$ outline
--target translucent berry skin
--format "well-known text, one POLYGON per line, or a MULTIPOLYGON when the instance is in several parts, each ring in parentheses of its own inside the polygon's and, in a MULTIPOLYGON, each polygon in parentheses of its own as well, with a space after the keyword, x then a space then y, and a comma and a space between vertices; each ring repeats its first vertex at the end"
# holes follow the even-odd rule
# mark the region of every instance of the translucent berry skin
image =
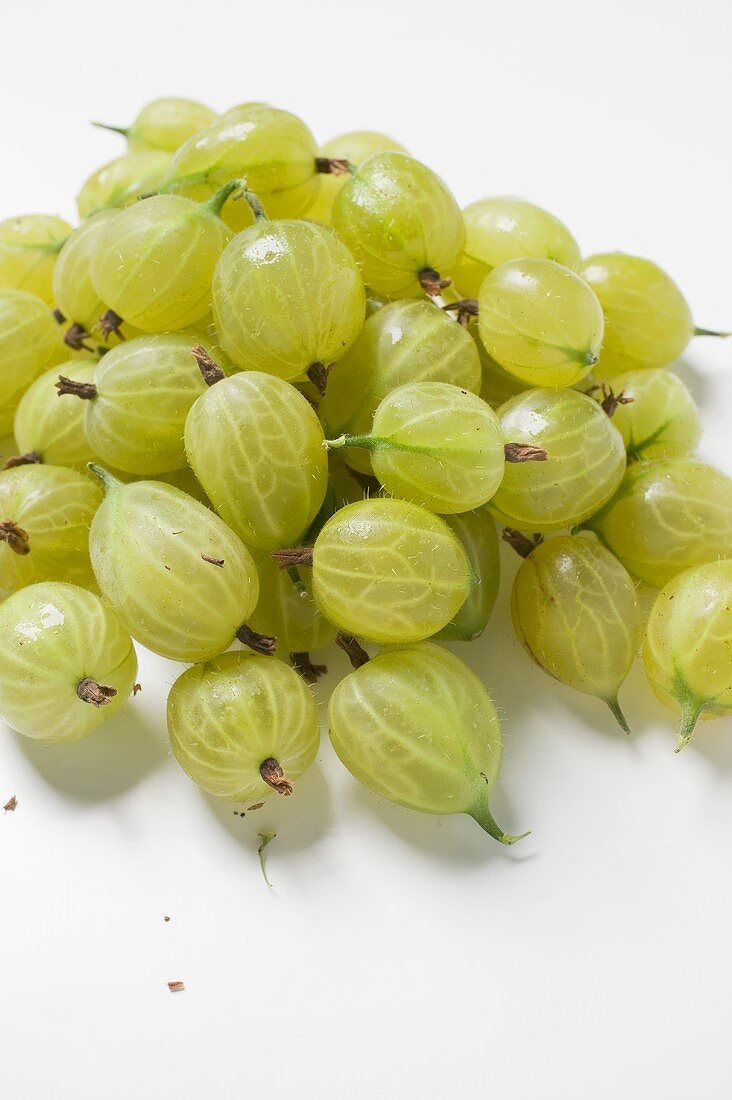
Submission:
POLYGON ((274 376, 252 371, 235 375, 208 388, 191 409, 185 425, 185 446, 189 462, 218 513, 245 543, 265 551, 295 544, 304 534, 320 508, 327 487, 327 456, 323 446, 323 431, 312 407, 291 385, 274 376))
POLYGON ((477 396, 447 383, 419 382, 400 387, 386 396, 376 410, 371 438, 373 448, 371 454, 374 473, 388 492, 439 513, 461 513, 480 507, 493 497, 504 476, 504 438, 500 422, 491 408, 477 396))
MULTIPOLYGON (((407 150, 393 139, 379 132, 367 131, 354 131, 340 135, 321 146, 318 152, 319 157, 344 159, 357 168, 372 156, 388 151, 406 154, 407 150)), ((331 225, 333 205, 338 194, 349 178, 348 172, 344 174, 326 174, 322 176, 319 192, 314 202, 307 212, 308 219, 327 225, 331 225)))
MULTIPOLYGON (((195 402, 207 389, 191 349, 203 343, 201 337, 187 334, 165 334, 139 337, 116 346, 101 359, 95 373, 96 398, 84 402, 84 431, 93 452, 102 462, 126 473, 151 475, 184 468, 186 463, 183 435, 187 415, 195 402)), ((80 399, 72 395, 63 395, 59 403, 81 404, 80 399)), ((71 377, 76 381, 78 372, 72 370, 71 377)))
POLYGON ((419 274, 428 268, 443 274, 456 265, 462 253, 465 240, 465 229, 461 213, 454 198, 441 179, 423 164, 401 153, 385 152, 369 158, 340 190, 333 207, 333 225, 360 265, 364 281, 371 288, 392 298, 423 295, 419 274))
POLYGON ((86 464, 95 457, 84 433, 84 403, 70 398, 59 400, 56 384, 60 375, 71 376, 81 384, 93 382, 97 364, 93 362, 86 363, 77 359, 68 361, 46 372, 34 381, 21 398, 14 417, 13 430, 19 456, 36 452, 44 464, 74 467, 86 474, 86 464))
POLYGON ((34 215, 30 214, 12 218, 0 222, 0 289, 18 289, 32 293, 48 304, 53 303, 52 278, 55 264, 63 243, 72 231, 72 227, 65 221, 50 215, 34 215))
POLYGON ((161 150, 173 153, 190 137, 216 122, 217 116, 215 112, 200 102, 190 99, 175 97, 157 98, 145 105, 127 130, 126 135, 130 152, 142 150, 161 150))
POLYGON ((2 368, 0 375, 0 438, 11 433, 15 411, 23 393, 45 369, 68 358, 68 350, 63 345, 61 331, 46 304, 34 295, 19 290, 0 290, 0 361, 2 368))
POLYGON ((579 269, 581 262, 579 246, 567 227, 556 217, 544 209, 522 199, 507 197, 494 197, 473 202, 463 210, 466 232, 465 250, 459 266, 451 273, 456 286, 463 297, 477 297, 483 280, 494 268, 510 260, 533 258, 552 260, 574 271, 579 269))
POLYGON ((512 397, 524 392, 531 387, 506 371, 488 354, 481 341, 476 326, 470 329, 479 352, 482 371, 480 397, 493 408, 497 409, 512 397))
MULTIPOLYGON (((693 454, 699 441, 701 430, 700 416, 691 394, 680 378, 668 370, 657 368, 651 368, 624 372, 613 378, 613 392, 632 399, 629 403, 619 405, 613 414, 612 421, 624 440, 629 459, 636 460, 687 456, 693 454)), ((602 394, 596 393, 597 400, 602 400, 602 394)))
POLYGON ((215 325, 223 348, 240 369, 264 371, 288 380, 299 376, 315 363, 330 365, 344 354, 363 326, 365 314, 365 294, 357 265, 345 247, 331 232, 318 225, 301 221, 272 222, 264 220, 238 234, 222 254, 213 278, 213 298, 215 325))
POLYGON ((500 562, 498 537, 495 522, 486 508, 460 514, 445 516, 445 521, 460 541, 467 555, 473 575, 477 578, 464 603, 451 621, 435 635, 436 639, 467 641, 475 639, 483 633, 492 613, 498 594, 500 582, 500 562))
MULTIPOLYGON (((375 411, 381 400, 394 389, 409 382, 430 381, 451 383, 473 393, 479 393, 481 382, 480 362, 475 343, 463 326, 457 324, 431 302, 403 300, 386 305, 368 318, 354 344, 336 365, 329 376, 327 392, 320 405, 319 412, 329 435, 333 437, 344 433, 360 435, 371 431, 375 411)), ((364 473, 372 472, 369 452, 348 447, 343 453, 344 460, 352 467, 364 473)))
POLYGON ((23 587, 43 581, 58 580, 91 588, 94 582, 89 559, 88 541, 90 524, 102 498, 100 488, 87 475, 66 468, 36 464, 17 467, 0 473, 0 522, 10 520, 27 535, 27 553, 17 553, 8 541, 0 540, 0 599, 23 587))
POLYGON ((308 568, 297 569, 298 579, 297 584, 289 570, 281 570, 268 552, 252 550, 259 578, 260 592, 259 600, 253 613, 249 616, 248 624, 252 629, 265 635, 277 637, 278 652, 283 654, 303 653, 321 649, 334 641, 335 627, 323 617, 312 596, 312 579, 308 568))
POLYGON ((732 557, 732 479, 713 468, 688 457, 632 463, 617 492, 605 507, 586 523, 634 576, 655 587, 661 587, 682 571, 721 558, 732 557))
POLYGON ((175 682, 168 698, 167 716, 171 747, 178 762, 191 779, 211 795, 234 801, 260 801, 274 794, 273 788, 263 780, 259 769, 265 761, 275 759, 288 780, 297 780, 315 759, 319 744, 319 725, 316 707, 312 694, 300 676, 277 658, 232 652, 186 670, 175 682))
POLYGON ((543 447, 548 453, 548 461, 507 464, 501 485, 488 506, 500 524, 529 532, 545 532, 573 526, 589 518, 610 499, 622 480, 626 465, 625 450, 622 439, 605 412, 591 398, 572 390, 534 389, 510 399, 497 412, 506 439, 543 447))
POLYGON ((192 325, 211 309, 211 282, 216 264, 232 234, 211 208, 174 195, 156 195, 117 214, 101 230, 92 259, 91 278, 99 297, 122 318, 143 332, 176 331, 192 325))
POLYGON ((698 719, 732 715, 732 559, 711 562, 681 573, 666 585, 657 596, 646 629, 643 654, 646 672, 655 693, 664 704, 680 712, 682 718, 677 751, 690 740, 698 719))
POLYGON ((652 261, 618 252, 593 255, 584 261, 580 272, 599 298, 605 318, 605 334, 597 374, 605 377, 636 368, 663 367, 681 356, 693 333, 694 327, 690 309, 676 284, 652 261))
MULTIPOLYGON (((171 163, 167 186, 195 198, 204 198, 233 178, 246 178, 248 187, 257 194, 271 218, 297 218, 307 211, 318 193, 320 178, 315 169, 317 150, 315 139, 303 121, 293 114, 264 104, 252 103, 230 109, 218 122, 188 139, 178 150, 171 163)), ((236 230, 251 222, 251 215, 244 203, 229 200, 222 215, 236 230)))
POLYGON ((565 387, 572 386, 587 374, 597 361, 602 343, 604 327, 602 309, 596 295, 580 276, 553 261, 540 259, 517 259, 505 263, 496 268, 483 280, 478 297, 480 338, 489 354, 510 374, 532 386, 565 387))
POLYGON ((607 703, 627 733, 627 725, 618 705, 617 692, 630 670, 641 645, 642 625, 634 581, 618 560, 595 539, 572 536, 561 536, 539 544, 523 562, 515 577, 512 593, 511 612, 516 635, 542 670, 573 689, 597 697, 607 703))
POLYGON ((476 675, 456 656, 432 643, 398 647, 380 654, 346 677, 335 688, 328 707, 328 724, 333 748, 350 773, 374 793, 407 808, 430 814, 466 813, 495 838, 509 844, 519 837, 507 837, 492 818, 487 802, 500 774, 503 751, 500 723, 492 699, 476 675))
POLYGON ((260 589, 252 557, 234 533, 209 509, 173 486, 153 481, 143 481, 125 485, 104 473, 106 497, 94 519, 90 534, 91 560, 100 589, 133 637, 158 654, 176 660, 195 663, 217 656, 230 646, 239 627, 244 624, 256 605, 260 589), (220 566, 204 559, 204 555, 224 564, 220 566))
POLYGON ((53 301, 64 315, 68 322, 80 325, 89 333, 97 324, 107 308, 95 290, 91 277, 91 262, 101 230, 116 214, 111 210, 102 210, 92 216, 73 231, 66 241, 53 270, 53 301))
POLYGON ((24 735, 47 743, 76 741, 90 734, 125 705, 131 693, 137 673, 137 659, 131 640, 108 605, 91 593, 71 584, 49 582, 35 584, 17 592, 0 605, 0 716, 12 728, 24 735), (76 686, 87 677, 117 692, 105 705, 96 706, 81 699, 76 686))
POLYGON ((84 183, 77 197, 77 207, 80 219, 85 219, 103 209, 124 207, 136 202, 141 196, 154 193, 158 190, 167 174, 170 163, 170 154, 162 151, 147 150, 130 153, 114 159, 95 171, 84 183))
POLYGON ((342 509, 328 520, 315 541, 313 567, 313 595, 322 613, 341 630, 381 644, 397 644, 425 639, 440 630, 453 618, 469 594, 472 580, 467 554, 445 521, 414 504, 387 498, 378 498, 356 502, 342 509))

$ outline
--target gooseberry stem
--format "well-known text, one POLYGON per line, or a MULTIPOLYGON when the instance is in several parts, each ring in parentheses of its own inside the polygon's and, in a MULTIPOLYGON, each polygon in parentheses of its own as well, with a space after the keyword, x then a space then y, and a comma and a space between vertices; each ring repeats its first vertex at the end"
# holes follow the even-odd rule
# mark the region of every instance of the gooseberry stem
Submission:
POLYGON ((695 327, 693 331, 693 336, 706 336, 722 338, 726 338, 732 335, 732 332, 713 330, 702 327, 695 327))
POLYGON ((277 562, 281 570, 290 569, 295 566, 303 566, 312 567, 313 563, 313 547, 294 547, 292 548, 285 548, 274 551, 270 555, 273 560, 277 562))
POLYGON ((502 830, 493 817, 490 811, 486 800, 484 804, 478 806, 469 812, 475 821, 492 837, 496 840, 505 845, 512 845, 523 839, 530 834, 531 830, 515 835, 507 834, 502 830))
POLYGON ((356 669, 360 668, 370 660, 369 655, 354 636, 341 631, 336 634, 335 640, 336 644, 346 653, 353 668, 356 669))
POLYGON ((204 381, 209 387, 218 382, 223 380, 225 376, 224 372, 220 367, 211 357, 202 345, 196 345, 191 350, 192 354, 195 358, 204 381))
POLYGON ((90 335, 82 325, 73 322, 69 327, 64 334, 64 343, 70 348, 77 351, 83 349, 94 352, 94 348, 84 341, 89 339, 90 335))
POLYGON ((315 157, 315 167, 316 173, 323 174, 330 174, 338 176, 349 174, 355 175, 358 167, 345 158, 337 158, 315 157))
POLYGON ((80 383, 59 374, 59 378, 55 385, 57 392, 57 396, 68 395, 72 395, 84 400, 93 400, 97 397, 98 393, 96 386, 92 383, 80 383))
POLYGON ((692 737, 701 713, 704 707, 694 700, 687 700, 682 707, 682 721, 679 730, 677 743, 674 751, 678 753, 688 744, 692 737))
POLYGON ((12 519, 10 519, 0 522, 0 542, 6 542, 11 550, 20 556, 26 556, 30 551, 29 536, 27 532, 21 528, 12 519))
POLYGON ((442 290, 450 286, 453 281, 449 278, 442 278, 437 270, 430 268, 426 268, 418 273, 417 277, 422 288, 429 297, 433 298, 439 295, 442 290))
POLYGON ((293 667, 303 678, 308 684, 315 684, 328 670, 326 665, 318 664, 313 663, 309 653, 305 651, 303 652, 294 652, 290 653, 290 659, 293 667))
POLYGON ((221 212, 227 200, 231 197, 234 192, 243 192, 246 194, 246 180, 235 179, 228 182, 218 189, 211 198, 206 200, 201 204, 204 210, 211 213, 216 216, 220 216, 221 212))
POLYGON ((278 793, 284 796, 290 796, 293 792, 293 785, 291 781, 287 779, 279 762, 275 758, 271 757, 264 760, 260 766, 259 771, 261 777, 265 783, 278 793))
POLYGON ((41 454, 36 451, 31 451, 21 455, 9 457, 5 462, 3 468, 5 470, 27 465, 36 464, 41 464, 43 461, 41 454))
POLYGON ((242 644, 247 646, 257 653, 269 656, 275 653, 277 640, 276 637, 265 635, 255 631, 246 624, 242 624, 236 632, 236 637, 242 644))
POLYGON ((510 463, 520 463, 534 461, 546 461, 549 455, 545 449, 534 445, 511 442, 504 445, 504 452, 505 460, 510 463))
POLYGON ((531 537, 524 534, 516 529, 505 527, 502 533, 502 540, 512 547, 521 557, 526 558, 543 542, 543 535, 536 533, 531 537))
POLYGON ((100 121, 92 120, 91 123, 92 126, 116 133, 126 138, 129 133, 129 128, 118 127, 113 125, 107 124, 100 121))
POLYGON ((631 730, 616 697, 604 699, 608 707, 620 726, 626 734, 630 735, 631 730))
POLYGON ((111 701, 118 693, 114 687, 100 684, 92 678, 84 678, 77 683, 76 690, 76 694, 82 701, 90 704, 97 708, 108 705, 111 701))
POLYGON ((326 365, 319 361, 316 361, 307 369, 306 374, 308 378, 315 387, 321 398, 325 395, 327 387, 328 378, 334 364, 326 365))
POLYGON ((270 889, 274 888, 272 884, 269 880, 266 873, 264 852, 269 843, 276 838, 277 833, 258 833, 258 838, 260 842, 257 850, 259 859, 260 868, 266 884, 270 889))
POLYGON ((125 484, 113 475, 103 467, 95 463, 88 463, 87 467, 91 473, 99 479, 102 483, 105 495, 125 484))

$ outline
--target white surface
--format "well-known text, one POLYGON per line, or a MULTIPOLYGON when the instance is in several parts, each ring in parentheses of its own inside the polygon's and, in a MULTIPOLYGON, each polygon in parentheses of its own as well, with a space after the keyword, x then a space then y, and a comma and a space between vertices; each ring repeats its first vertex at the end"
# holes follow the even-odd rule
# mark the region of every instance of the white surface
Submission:
MULTIPOLYGON (((626 742, 600 704, 563 690, 531 666, 512 637, 504 606, 516 562, 508 556, 501 601, 486 639, 465 651, 506 714, 507 765, 493 811, 509 831, 533 827, 533 835, 510 852, 495 846, 468 818, 437 820, 393 808, 355 786, 327 745, 292 799, 241 819, 202 795, 177 768, 166 743, 163 699, 178 669, 157 657, 142 660, 142 694, 104 732, 77 746, 45 749, 0 730, 0 805, 15 793, 18 810, 0 817, 0 1093, 14 1100, 275 1095, 433 1100, 473 1095, 515 1100, 727 1099, 730 1094, 732 722, 705 723, 694 746, 675 757, 672 716, 655 703, 638 667, 620 696, 636 734, 626 742), (268 851, 269 892, 256 865, 256 832, 264 828, 280 832, 268 851), (185 980, 186 992, 171 995, 165 982, 185 980)), ((351 127, 386 129, 446 177, 462 202, 490 193, 522 193, 565 217, 586 251, 616 247, 654 257, 683 283, 700 325, 730 325, 729 6, 721 0, 591 3, 288 2, 271 5, 211 2, 197 7, 133 2, 118 8, 74 0, 56 6, 27 0, 4 8, 0 83, 3 135, 0 217, 33 210, 73 213, 72 197, 89 171, 122 150, 115 137, 86 127, 91 116, 125 124, 143 102, 157 94, 192 94, 220 108, 251 98, 268 100, 303 114, 321 141, 351 127)), ((731 473, 732 347, 696 340, 684 373, 704 407, 703 455, 731 473)), ((346 661, 337 654, 317 695, 323 700, 346 661)))

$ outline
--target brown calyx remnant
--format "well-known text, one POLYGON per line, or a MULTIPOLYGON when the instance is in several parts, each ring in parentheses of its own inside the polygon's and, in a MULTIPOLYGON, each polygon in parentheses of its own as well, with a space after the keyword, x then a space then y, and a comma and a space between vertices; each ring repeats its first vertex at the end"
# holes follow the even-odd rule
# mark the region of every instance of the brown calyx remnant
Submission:
POLYGON ((357 669, 369 661, 370 657, 354 636, 341 631, 336 634, 335 642, 347 655, 353 668, 357 669))
POLYGON ((39 452, 32 451, 25 454, 16 456, 12 456, 7 459, 4 464, 3 469, 6 470, 22 466, 34 464, 41 464, 43 460, 39 452))
POLYGON ((276 648, 277 638, 261 634, 253 630, 244 623, 236 632, 236 636, 238 640, 256 652, 268 656, 274 654, 276 648))
POLYGON ((133 686, 133 697, 137 696, 142 690, 142 687, 140 683, 135 683, 133 686))
POLYGON ((84 341, 89 339, 90 335, 82 325, 74 323, 69 326, 64 335, 64 343, 70 348, 77 351, 83 349, 94 352, 94 348, 84 341))
POLYGON ((57 324, 62 325, 66 322, 66 318, 60 309, 56 308, 52 311, 52 315, 57 324))
POLYGON ((445 289, 451 285, 452 281, 450 278, 442 278, 438 272, 431 268, 424 268, 418 275, 419 282, 426 294, 433 297, 438 295, 445 289))
POLYGON ((72 395, 84 400, 92 400, 96 398, 98 393, 96 386, 92 383, 79 383, 65 376, 60 375, 55 387, 59 396, 66 395, 72 395))
POLYGON ((223 568, 225 564, 225 559, 218 558, 208 555, 201 553, 202 560, 218 567, 223 568))
POLYGON ((479 316, 479 304, 477 299, 473 298, 466 298, 453 303, 448 303, 442 307, 445 312, 456 312, 459 323, 466 327, 468 326, 470 318, 479 316))
POLYGON ((315 166, 316 172, 322 174, 345 175, 352 172, 352 167, 349 161, 343 158, 337 158, 315 157, 315 166))
POLYGON ((326 674, 328 670, 326 665, 313 664, 308 652, 291 652, 290 658, 293 668, 310 684, 316 683, 320 677, 326 674))
POLYGON ((76 694, 83 701, 92 705, 97 708, 108 705, 111 701, 118 693, 114 687, 100 684, 93 679, 88 677, 80 680, 76 687, 76 694))
POLYGON ((272 559, 278 563, 281 570, 288 569, 294 566, 305 566, 312 567, 313 563, 313 547, 292 547, 273 551, 270 555, 272 559))
POLYGON ((4 806, 2 811, 6 812, 14 812, 17 806, 18 801, 16 796, 12 796, 4 806))
POLYGON ((99 320, 99 327, 105 342, 113 332, 118 338, 123 339, 122 335, 119 331, 124 320, 113 310, 109 308, 99 320))
POLYGON ((520 463, 534 461, 546 461, 548 458, 548 452, 543 448, 529 444, 511 442, 504 445, 504 453, 506 461, 512 463, 520 463))
POLYGON ((203 346, 198 345, 190 349, 197 363, 203 379, 207 386, 211 386, 224 379, 225 375, 220 366, 212 359, 203 346))
POLYGON ((612 418, 618 407, 622 405, 633 403, 635 399, 633 397, 626 395, 625 390, 621 391, 616 395, 611 387, 603 382, 590 387, 585 393, 591 395, 599 391, 602 395, 602 399, 599 403, 609 418, 612 418))
POLYGON ((506 542, 522 557, 526 558, 532 553, 534 549, 543 542, 543 535, 536 533, 532 536, 528 536, 515 529, 506 527, 502 533, 502 539, 506 542))
POLYGON ((308 378, 315 387, 321 397, 325 395, 327 387, 328 378, 333 366, 333 363, 327 366, 320 361, 316 361, 307 369, 306 374, 308 378))
POLYGON ((292 782, 287 779, 281 766, 275 758, 270 757, 263 761, 259 768, 260 776, 271 788, 284 796, 290 796, 293 792, 293 787, 292 782))
POLYGON ((185 988, 184 982, 179 980, 177 981, 169 981, 167 984, 170 991, 173 992, 183 991, 185 988))
POLYGON ((17 525, 13 520, 8 519, 0 523, 0 541, 6 542, 11 550, 19 555, 24 556, 30 552, 29 537, 28 533, 17 525))

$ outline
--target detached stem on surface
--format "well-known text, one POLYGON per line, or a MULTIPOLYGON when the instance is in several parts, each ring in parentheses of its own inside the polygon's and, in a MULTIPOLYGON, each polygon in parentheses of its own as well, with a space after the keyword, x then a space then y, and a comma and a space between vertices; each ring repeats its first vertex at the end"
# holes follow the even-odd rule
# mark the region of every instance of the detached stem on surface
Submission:
POLYGON ((191 350, 192 354, 195 358, 204 381, 209 387, 217 383, 225 378, 224 370, 214 361, 202 345, 196 345, 191 350))

